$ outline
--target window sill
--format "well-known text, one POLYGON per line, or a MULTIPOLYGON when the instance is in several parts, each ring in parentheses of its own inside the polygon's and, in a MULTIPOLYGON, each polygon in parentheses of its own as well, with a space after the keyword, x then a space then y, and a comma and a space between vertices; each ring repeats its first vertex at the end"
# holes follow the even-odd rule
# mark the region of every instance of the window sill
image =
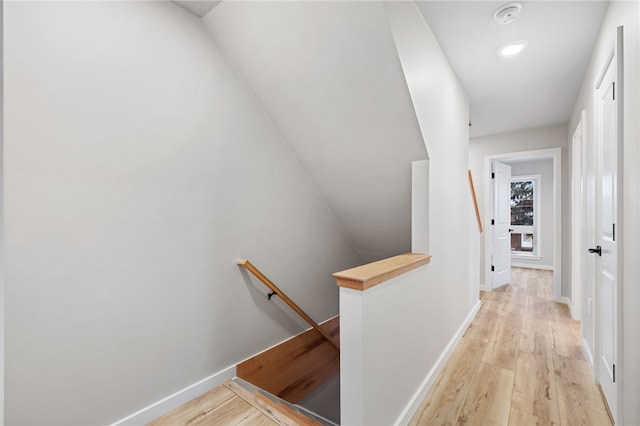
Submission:
POLYGON ((538 260, 538 261, 542 259, 542 256, 537 255, 533 255, 518 253, 512 253, 511 256, 512 259, 532 260, 538 260))

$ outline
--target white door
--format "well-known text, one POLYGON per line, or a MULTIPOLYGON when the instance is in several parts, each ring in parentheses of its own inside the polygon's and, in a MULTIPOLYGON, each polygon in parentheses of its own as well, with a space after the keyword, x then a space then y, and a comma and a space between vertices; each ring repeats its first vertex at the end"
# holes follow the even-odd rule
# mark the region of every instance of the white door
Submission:
POLYGON ((493 239, 492 268, 492 290, 511 282, 511 240, 509 227, 511 222, 511 208, 510 204, 511 192, 511 166, 495 161, 492 163, 493 209, 492 227, 493 239))
POLYGON ((598 380, 603 390, 613 417, 617 421, 617 406, 616 365, 618 357, 617 349, 618 309, 618 279, 617 240, 620 231, 616 230, 617 218, 617 174, 618 121, 616 83, 616 62, 615 57, 608 66, 603 78, 596 90, 596 134, 598 143, 601 177, 598 190, 599 217, 596 228, 598 235, 596 251, 600 261, 597 265, 599 310, 598 380))

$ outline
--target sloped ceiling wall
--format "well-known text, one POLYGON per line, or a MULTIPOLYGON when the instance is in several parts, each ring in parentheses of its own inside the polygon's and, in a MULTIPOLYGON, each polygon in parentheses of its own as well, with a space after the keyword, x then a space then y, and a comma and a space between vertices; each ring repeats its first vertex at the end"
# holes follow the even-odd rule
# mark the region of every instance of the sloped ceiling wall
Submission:
POLYGON ((365 262, 410 251, 410 187, 411 161, 425 159, 427 155, 391 35, 383 4, 376 2, 222 2, 202 19, 223 50, 254 92, 289 144, 297 157, 333 210, 365 262))

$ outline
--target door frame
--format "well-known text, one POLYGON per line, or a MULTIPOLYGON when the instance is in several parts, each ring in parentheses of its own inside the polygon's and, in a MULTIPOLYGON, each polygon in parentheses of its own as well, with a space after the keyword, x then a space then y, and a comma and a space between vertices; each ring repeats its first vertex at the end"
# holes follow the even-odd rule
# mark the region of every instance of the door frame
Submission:
MULTIPOLYGON (((561 297, 562 257, 562 163, 561 147, 536 150, 522 151, 499 154, 485 155, 484 165, 485 175, 484 179, 485 191, 485 218, 488 218, 488 225, 493 212, 491 171, 491 165, 494 160, 505 160, 528 157, 533 160, 537 158, 552 158, 554 171, 553 194, 553 237, 554 241, 553 248, 554 252, 553 257, 554 269, 553 288, 554 300, 563 303, 570 305, 569 299, 561 297)), ((484 283, 484 290, 491 291, 491 256, 493 249, 493 229, 489 224, 485 230, 484 283)))
MULTIPOLYGON (((5 402, 5 395, 4 391, 5 385, 5 360, 4 356, 5 350, 5 333, 4 329, 5 303, 4 264, 4 237, 5 233, 4 226, 4 155, 4 109, 3 102, 0 102, 0 425, 4 425, 5 402)), ((0 35, 0 99, 4 99, 4 31, 0 35)), ((4 2, 0 0, 0 28, 3 28, 4 22, 4 2)))
POLYGON ((584 289, 584 258, 586 251, 586 236, 584 231, 585 221, 584 214, 586 207, 584 177, 586 164, 585 160, 587 137, 587 111, 582 109, 579 121, 573 133, 572 140, 571 188, 572 198, 571 206, 572 216, 572 254, 571 275, 572 279, 571 292, 571 315, 574 320, 582 321, 584 308, 586 304, 584 289))

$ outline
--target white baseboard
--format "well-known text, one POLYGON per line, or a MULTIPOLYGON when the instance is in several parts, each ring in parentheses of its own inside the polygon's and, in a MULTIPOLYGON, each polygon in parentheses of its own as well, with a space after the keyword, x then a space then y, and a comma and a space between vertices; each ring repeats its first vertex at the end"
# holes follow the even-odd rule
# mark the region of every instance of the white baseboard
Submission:
POLYGON ((478 301, 471 310, 466 318, 454 335, 433 367, 429 372, 394 424, 397 425, 408 425, 413 416, 416 412, 429 390, 444 367, 449 358, 481 306, 480 300, 478 301))
MULTIPOLYGON (((161 416, 187 402, 232 379, 236 377, 236 363, 177 392, 158 401, 126 417, 111 424, 111 426, 124 426, 143 425, 161 416)), ((296 335, 286 339, 247 358, 248 359, 292 339, 305 332, 313 328, 309 328, 296 335)), ((337 315, 321 323, 321 325, 337 317, 337 315)))
POLYGON ((582 348, 583 352, 591 370, 592 374, 594 373, 594 369, 593 356, 590 349, 587 341, 583 338, 582 339, 582 348))
POLYGON ((479 285, 479 290, 482 291, 491 291, 491 289, 487 286, 483 284, 479 285))
POLYGON ((124 418, 113 423, 111 426, 120 426, 143 425, 159 417, 191 400, 230 380, 236 376, 236 365, 234 364, 173 394, 162 399, 124 418))
POLYGON ((571 302, 570 298, 563 296, 561 296, 555 300, 556 302, 565 304, 568 306, 570 314, 571 312, 571 302))

